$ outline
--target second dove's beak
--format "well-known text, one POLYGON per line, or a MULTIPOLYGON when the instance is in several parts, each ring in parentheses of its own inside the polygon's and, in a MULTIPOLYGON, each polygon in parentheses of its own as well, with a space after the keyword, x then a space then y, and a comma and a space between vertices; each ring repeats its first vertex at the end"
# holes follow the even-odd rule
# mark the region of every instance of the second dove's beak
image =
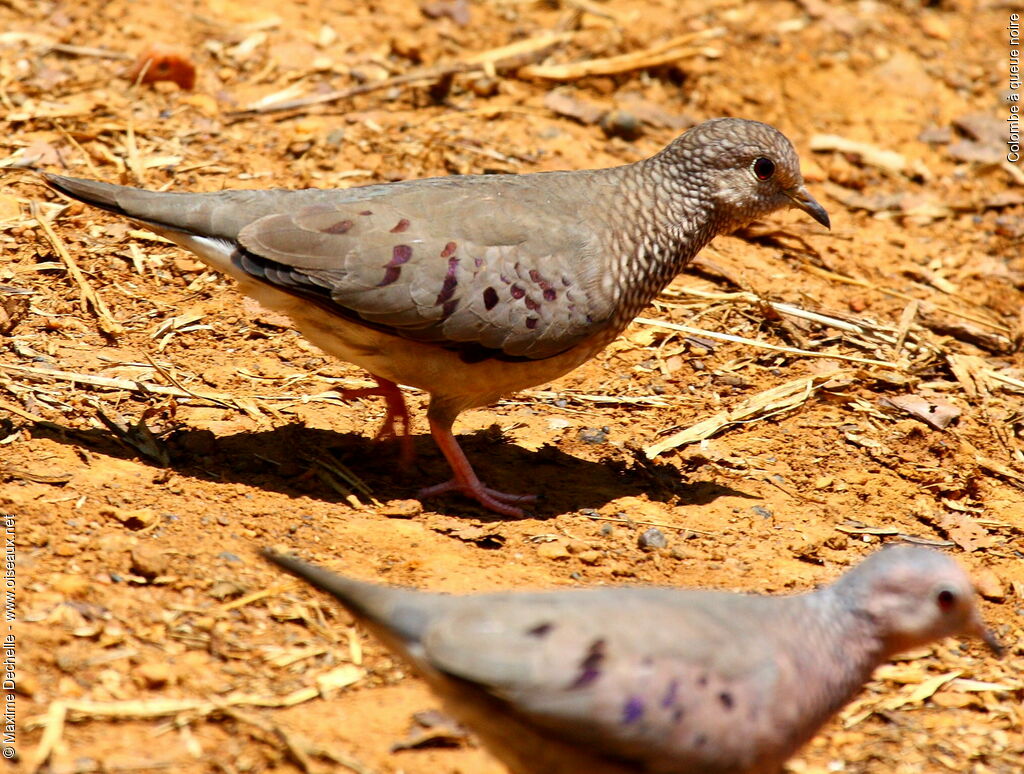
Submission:
POLYGON ((804 211, 816 221, 828 229, 831 229, 829 216, 827 212, 811 195, 803 185, 799 187, 785 192, 792 202, 794 206, 804 211))
POLYGON ((992 631, 985 626, 980 620, 976 620, 976 629, 975 633, 984 643, 997 658, 1002 656, 1005 649, 996 638, 992 631))

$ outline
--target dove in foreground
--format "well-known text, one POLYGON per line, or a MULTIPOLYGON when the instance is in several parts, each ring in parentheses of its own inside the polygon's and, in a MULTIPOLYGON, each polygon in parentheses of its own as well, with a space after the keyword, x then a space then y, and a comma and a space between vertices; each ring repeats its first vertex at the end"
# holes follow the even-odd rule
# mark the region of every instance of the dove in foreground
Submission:
POLYGON ((400 437, 405 461, 411 458, 410 418, 398 384, 420 388, 431 396, 427 413, 432 435, 454 473, 450 481, 420 490, 421 498, 456 490, 501 514, 518 517, 532 497, 508 494, 483 486, 452 433, 453 421, 466 409, 487 405, 511 392, 549 382, 590 359, 611 342, 669 281, 713 238, 782 208, 797 207, 828 228, 829 215, 806 189, 792 143, 774 127, 755 121, 722 117, 696 125, 653 157, 631 164, 599 170, 443 177, 335 190, 239 190, 197 194, 156 192, 45 173, 44 181, 60 193, 137 221, 190 251, 214 269, 235 279, 244 293, 291 318, 298 330, 321 350, 368 370, 378 386, 344 393, 345 398, 382 395, 388 411, 379 437, 400 437))
POLYGON ((286 555, 264 550, 265 558, 336 598, 379 639, 418 671, 456 719, 477 733, 483 744, 515 774, 779 774, 783 763, 861 689, 876 667, 893 655, 953 635, 977 636, 998 653, 1000 647, 980 618, 971 581, 959 565, 944 553, 920 547, 896 546, 875 553, 827 587, 801 595, 773 597, 724 592, 645 587, 624 587, 530 593, 518 592, 455 596, 411 591, 352 580, 286 555))

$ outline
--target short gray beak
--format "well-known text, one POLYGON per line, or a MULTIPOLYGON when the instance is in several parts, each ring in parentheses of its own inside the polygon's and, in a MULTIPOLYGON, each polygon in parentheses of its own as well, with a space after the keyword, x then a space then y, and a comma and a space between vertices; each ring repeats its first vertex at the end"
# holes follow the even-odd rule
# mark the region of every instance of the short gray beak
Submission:
POLYGON ((811 195, 807 190, 805 186, 799 186, 801 187, 785 192, 792 202, 794 206, 804 211, 816 221, 828 229, 831 229, 829 216, 826 211, 811 195))
POLYGON ((976 634, 996 657, 1001 657, 1004 652, 1004 648, 999 642, 991 631, 980 620, 976 622, 976 634))

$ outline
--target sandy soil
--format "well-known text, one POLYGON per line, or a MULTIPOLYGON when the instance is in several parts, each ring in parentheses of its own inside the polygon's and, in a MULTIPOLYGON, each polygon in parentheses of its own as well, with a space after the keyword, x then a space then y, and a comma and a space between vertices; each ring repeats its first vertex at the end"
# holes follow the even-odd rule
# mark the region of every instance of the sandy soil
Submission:
POLYGON ((1010 3, 961 0, 934 3, 694 2, 690 0, 358 2, 11 0, 0 1, 0 146, 0 283, 32 295, 0 294, 0 507, 17 519, 19 772, 501 772, 482 749, 439 728, 417 749, 389 751, 407 737, 414 713, 436 706, 424 687, 335 607, 284 579, 255 556, 258 546, 280 546, 359 577, 451 592, 656 582, 785 594, 828 581, 883 543, 904 539, 946 547, 976 574, 989 620, 1011 653, 997 662, 974 643, 945 642, 884 667, 862 696, 790 763, 791 772, 1012 774, 1024 770, 1024 354, 1024 166, 1006 162, 1010 3), (584 168, 629 162, 653 153, 689 124, 723 114, 771 121, 795 140, 812 191, 832 213, 832 232, 787 212, 737 238, 719 238, 644 316, 784 347, 776 350, 638 323, 599 357, 558 382, 463 415, 456 429, 482 477, 498 489, 541 493, 535 512, 522 521, 494 518, 458 496, 417 503, 416 489, 448 474, 427 433, 422 396, 412 392, 419 468, 403 473, 391 448, 371 442, 384 407, 373 399, 341 404, 334 391, 368 383, 356 368, 328 359, 187 254, 122 221, 57 199, 21 164, 161 189, 339 186, 453 173, 584 168), (556 30, 559 43, 485 70, 391 85, 330 103, 258 114, 237 111, 421 71, 556 30), (562 82, 511 65, 556 65, 647 51, 691 32, 666 63, 601 76, 571 71, 562 82), (134 85, 124 76, 133 58, 153 44, 175 45, 197 76, 193 91, 168 82, 134 85), (644 450, 686 428, 749 406, 747 418, 648 459, 644 450), (642 551, 637 537, 656 525, 668 547, 642 551), (814 322, 777 311, 777 302, 830 317, 814 322), (789 383, 792 395, 776 404, 763 393, 789 383))

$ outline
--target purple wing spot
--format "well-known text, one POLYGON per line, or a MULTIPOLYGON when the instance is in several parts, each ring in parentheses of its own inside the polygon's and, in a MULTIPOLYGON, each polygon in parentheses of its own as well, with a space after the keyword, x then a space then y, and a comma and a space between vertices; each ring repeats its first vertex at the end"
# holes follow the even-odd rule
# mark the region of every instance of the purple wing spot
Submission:
POLYGON ((672 714, 673 722, 678 724, 683 718, 685 714, 684 708, 680 707, 676 707, 672 714))
POLYGON ((406 231, 410 224, 410 220, 403 218, 398 221, 398 223, 389 231, 392 233, 400 233, 406 231))
POLYGON ((522 287, 517 284, 512 284, 510 290, 512 297, 516 299, 522 299, 525 295, 525 291, 522 287))
POLYGON ((572 284, 571 280, 567 277, 562 277, 561 279, 563 286, 568 287, 572 285, 572 284))
POLYGON ((543 298, 547 301, 554 301, 557 296, 557 292, 552 288, 548 287, 543 290, 543 298))
POLYGON ((342 220, 321 229, 322 233, 331 234, 345 234, 354 226, 353 221, 345 219, 347 220, 342 220))
POLYGON ((580 672, 576 679, 568 688, 573 689, 585 687, 600 677, 600 668, 605 657, 606 642, 602 639, 597 639, 590 646, 585 656, 579 664, 580 672))
POLYGON ((453 299, 443 304, 442 311, 442 319, 446 319, 452 315, 456 310, 459 304, 459 299, 453 299))
POLYGON ((622 722, 627 725, 637 722, 644 716, 644 707, 643 702, 638 696, 631 696, 623 706, 622 718, 622 722))
POLYGON ((376 287, 383 287, 393 283, 399 279, 401 272, 401 267, 397 266, 388 266, 386 269, 384 279, 376 287))
POLYGON ((525 322, 527 328, 532 330, 537 328, 538 323, 540 318, 532 317, 528 317, 525 322))
POLYGON ((448 261, 448 270, 442 284, 442 288, 435 301, 436 304, 441 304, 450 300, 454 294, 457 284, 456 272, 459 264, 459 258, 455 257, 450 257, 448 261))
POLYGON ((538 311, 540 308, 540 304, 529 297, 525 297, 525 303, 526 307, 532 311, 538 311))
POLYGON ((675 704, 677 697, 679 685, 677 679, 672 679, 661 702, 662 708, 667 708, 675 704))
POLYGON ((531 269, 529 272, 529 276, 532 281, 536 283, 543 283, 544 279, 536 269, 531 269))
POLYGON ((390 267, 403 265, 411 259, 412 255, 412 247, 404 244, 394 245, 391 261, 386 265, 390 267))
POLYGON ((440 257, 447 258, 451 257, 454 253, 457 248, 457 243, 451 241, 446 244, 444 248, 440 254, 440 257))
POLYGON ((478 257, 474 258, 474 264, 476 268, 481 268, 484 264, 484 260, 481 258, 478 257))
POLYGON ((718 698, 724 709, 728 710, 732 710, 735 704, 733 694, 724 691, 719 694, 718 698))
POLYGON ((526 631, 527 635, 538 638, 543 638, 551 632, 553 628, 553 624, 549 622, 545 622, 531 628, 526 631))
POLYGON ((497 292, 492 286, 485 289, 483 295, 484 305, 486 310, 490 310, 496 306, 499 300, 497 292))
POLYGON ((358 213, 362 216, 369 216, 373 214, 371 210, 365 210, 358 213))
POLYGON ((709 680, 708 676, 705 674, 703 674, 698 677, 697 683, 699 687, 703 688, 707 687, 709 680))

